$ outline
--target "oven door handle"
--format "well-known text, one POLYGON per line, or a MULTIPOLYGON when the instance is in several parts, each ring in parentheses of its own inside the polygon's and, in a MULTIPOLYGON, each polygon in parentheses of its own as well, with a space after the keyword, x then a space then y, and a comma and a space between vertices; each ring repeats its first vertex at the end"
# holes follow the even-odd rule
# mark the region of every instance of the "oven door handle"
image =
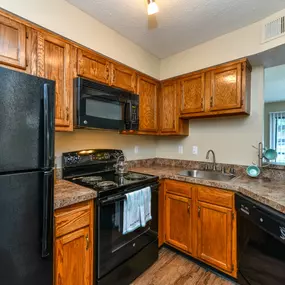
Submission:
POLYGON ((117 196, 113 196, 104 200, 100 201, 100 204, 105 205, 121 201, 126 199, 126 195, 115 195, 117 196))

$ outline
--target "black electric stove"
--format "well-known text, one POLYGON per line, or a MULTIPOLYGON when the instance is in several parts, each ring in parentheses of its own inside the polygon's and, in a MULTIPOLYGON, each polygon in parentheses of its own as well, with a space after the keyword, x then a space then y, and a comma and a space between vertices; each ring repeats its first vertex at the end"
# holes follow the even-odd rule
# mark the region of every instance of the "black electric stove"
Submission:
POLYGON ((118 157, 124 154, 121 150, 92 149, 94 150, 85 150, 63 153, 62 159, 63 171, 63 178, 71 182, 93 189, 97 192, 97 197, 101 198, 118 193, 123 192, 128 188, 129 189, 133 187, 145 186, 157 181, 159 177, 130 171, 127 174, 121 175, 116 174, 114 165, 118 157))
POLYGON ((119 285, 128 285, 154 263, 158 258, 158 206, 159 188, 158 177, 134 172, 129 172, 124 175, 118 175, 115 171, 115 165, 119 156, 123 155, 122 150, 105 150, 91 149, 65 153, 63 155, 63 178, 71 182, 93 189, 97 192, 94 215, 95 226, 94 243, 96 247, 94 251, 95 268, 94 268, 96 279, 95 284, 100 285, 118 284, 119 285), (139 191, 146 187, 150 187, 151 193, 151 213, 152 219, 132 232, 123 235, 122 229, 124 221, 124 214, 125 204, 129 193, 139 191))

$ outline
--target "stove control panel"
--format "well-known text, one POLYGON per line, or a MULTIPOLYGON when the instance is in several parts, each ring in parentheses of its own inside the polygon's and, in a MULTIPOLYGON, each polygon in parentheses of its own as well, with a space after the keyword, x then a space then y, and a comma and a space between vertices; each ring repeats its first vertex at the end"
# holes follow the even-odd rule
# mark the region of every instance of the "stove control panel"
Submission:
POLYGON ((88 165, 92 165, 102 163, 110 162, 114 161, 115 162, 119 156, 123 155, 123 151, 122 150, 98 149, 90 149, 88 150, 84 150, 71 152, 63 153, 62 158, 62 163, 63 167, 71 167, 88 165))

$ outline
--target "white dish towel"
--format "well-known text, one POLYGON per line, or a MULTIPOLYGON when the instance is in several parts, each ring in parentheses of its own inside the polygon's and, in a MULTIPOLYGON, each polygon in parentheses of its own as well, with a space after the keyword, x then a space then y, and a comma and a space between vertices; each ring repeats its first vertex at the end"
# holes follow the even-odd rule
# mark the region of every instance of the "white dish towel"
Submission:
POLYGON ((152 219, 151 212, 151 189, 150 187, 146 187, 146 188, 141 189, 141 204, 140 208, 141 222, 141 226, 144 227, 145 227, 147 222, 152 219))
POLYGON ((123 222, 123 233, 124 235, 133 231, 141 226, 141 217, 140 213, 141 197, 141 190, 139 190, 126 194, 126 198, 124 201, 123 222))

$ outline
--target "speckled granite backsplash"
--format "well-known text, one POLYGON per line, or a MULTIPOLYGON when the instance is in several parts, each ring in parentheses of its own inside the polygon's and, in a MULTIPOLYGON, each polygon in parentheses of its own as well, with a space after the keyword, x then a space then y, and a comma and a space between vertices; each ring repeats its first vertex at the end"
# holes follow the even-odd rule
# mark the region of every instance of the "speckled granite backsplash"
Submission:
MULTIPOLYGON (((148 159, 144 159, 128 161, 130 168, 139 167, 150 167, 156 165, 161 166, 165 166, 178 167, 188 169, 212 169, 213 165, 212 163, 208 162, 194 161, 173 159, 159 158, 152 158, 148 159)), ((272 166, 266 167, 262 170, 260 178, 266 178, 279 181, 281 180, 285 180, 285 166, 272 166)), ((226 173, 230 171, 230 169, 234 169, 236 177, 237 176, 245 175, 247 166, 228 164, 217 163, 217 170, 225 169, 226 173)), ((62 169, 59 167, 56 171, 56 175, 57 179, 62 179, 62 169)))

